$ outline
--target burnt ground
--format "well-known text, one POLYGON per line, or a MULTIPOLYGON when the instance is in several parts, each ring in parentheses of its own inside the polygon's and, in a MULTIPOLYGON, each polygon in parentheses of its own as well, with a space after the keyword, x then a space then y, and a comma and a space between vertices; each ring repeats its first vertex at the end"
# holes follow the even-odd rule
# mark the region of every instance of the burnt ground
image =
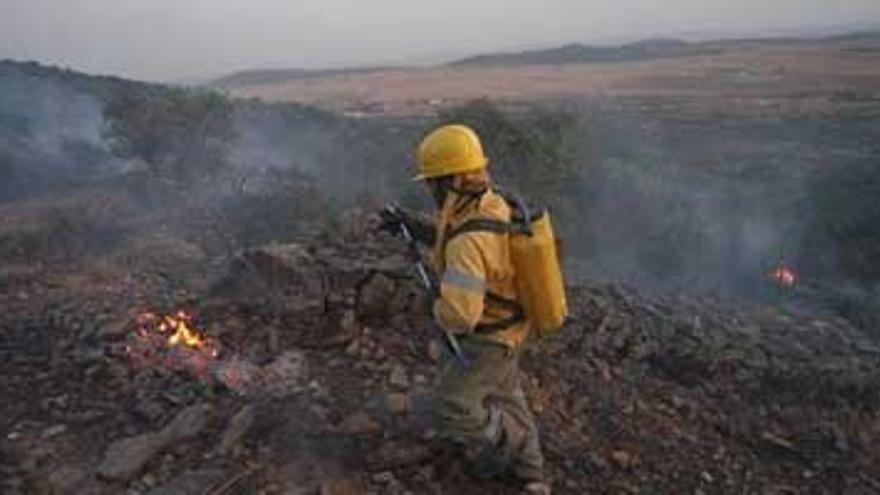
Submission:
MULTIPOLYGON (((197 247, 168 235, 122 244, 74 263, 22 262, 4 265, 0 286, 2 336, 0 368, 0 470, 2 493, 247 494, 251 493, 394 494, 484 494, 517 492, 508 483, 472 481, 438 451, 430 417, 440 347, 422 313, 424 298, 411 280, 403 254, 387 252, 391 242, 355 236, 342 242, 316 237, 297 245, 276 245, 247 251, 232 259, 207 255, 197 247), (236 357, 255 366, 275 367, 281 386, 234 392, 219 381, 199 380, 187 373, 159 367, 137 367, 122 350, 136 314, 144 310, 170 311, 183 306, 194 312, 198 327, 222 345, 221 363, 236 357)), ((778 306, 721 303, 711 299, 644 297, 620 286, 582 286, 569 288, 574 319, 557 338, 533 345, 523 358, 527 394, 536 412, 556 493, 756 493, 880 493, 880 417, 880 348, 842 318, 818 318, 778 306)))

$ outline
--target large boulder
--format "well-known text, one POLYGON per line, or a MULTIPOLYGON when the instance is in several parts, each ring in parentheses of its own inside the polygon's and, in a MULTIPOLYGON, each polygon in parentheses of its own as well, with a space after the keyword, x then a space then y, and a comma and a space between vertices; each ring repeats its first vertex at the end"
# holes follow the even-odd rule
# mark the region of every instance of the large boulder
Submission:
POLYGON ((149 462, 165 449, 178 442, 193 438, 203 431, 207 425, 211 407, 206 404, 198 404, 184 409, 164 428, 157 432, 150 432, 133 437, 122 439, 112 443, 107 449, 103 459, 97 468, 97 474, 108 480, 128 481, 138 475, 149 462))
POLYGON ((277 312, 284 313, 298 312, 308 310, 323 310, 327 289, 327 282, 324 268, 308 251, 304 246, 297 244, 276 244, 261 247, 243 252, 233 260, 226 274, 212 289, 212 295, 234 300, 238 303, 257 306, 268 306, 277 312))

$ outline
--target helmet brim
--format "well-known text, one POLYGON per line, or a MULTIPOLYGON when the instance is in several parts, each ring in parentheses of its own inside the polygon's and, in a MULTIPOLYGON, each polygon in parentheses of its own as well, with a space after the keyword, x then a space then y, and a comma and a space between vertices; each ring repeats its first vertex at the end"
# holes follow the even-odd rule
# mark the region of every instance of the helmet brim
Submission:
POLYGON ((451 173, 437 174, 429 174, 421 173, 411 178, 412 182, 422 182, 426 180, 439 178, 447 176, 466 174, 474 172, 488 168, 490 160, 484 157, 481 163, 476 164, 468 168, 459 170, 452 171, 451 173))

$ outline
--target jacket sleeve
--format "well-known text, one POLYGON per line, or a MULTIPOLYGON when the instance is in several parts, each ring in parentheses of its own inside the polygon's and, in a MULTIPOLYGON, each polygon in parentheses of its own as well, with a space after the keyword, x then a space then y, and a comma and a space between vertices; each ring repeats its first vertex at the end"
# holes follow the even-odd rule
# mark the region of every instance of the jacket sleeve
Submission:
POLYGON ((480 234, 470 233, 456 237, 445 248, 445 266, 440 285, 440 296, 434 305, 434 316, 438 324, 446 330, 456 334, 470 333, 481 319, 484 311, 484 298, 486 290, 486 266, 477 237, 480 234))

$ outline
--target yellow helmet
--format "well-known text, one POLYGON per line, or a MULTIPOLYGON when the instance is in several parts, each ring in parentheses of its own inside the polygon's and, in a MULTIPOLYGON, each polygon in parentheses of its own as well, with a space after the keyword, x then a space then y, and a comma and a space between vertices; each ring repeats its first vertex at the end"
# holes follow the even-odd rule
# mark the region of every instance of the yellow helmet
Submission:
POLYGON ((429 134, 422 140, 417 153, 419 173, 414 180, 422 180, 477 171, 485 168, 488 163, 478 136, 471 128, 463 125, 446 125, 435 130, 429 134))

